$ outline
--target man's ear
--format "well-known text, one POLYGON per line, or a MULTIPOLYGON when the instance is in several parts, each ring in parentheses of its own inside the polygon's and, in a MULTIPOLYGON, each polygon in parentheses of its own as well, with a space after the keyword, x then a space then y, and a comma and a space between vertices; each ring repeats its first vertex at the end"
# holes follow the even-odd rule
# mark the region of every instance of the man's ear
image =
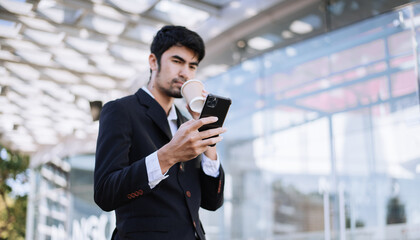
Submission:
POLYGON ((158 69, 158 64, 156 56, 152 53, 149 56, 149 65, 151 70, 153 71, 157 71, 158 69))

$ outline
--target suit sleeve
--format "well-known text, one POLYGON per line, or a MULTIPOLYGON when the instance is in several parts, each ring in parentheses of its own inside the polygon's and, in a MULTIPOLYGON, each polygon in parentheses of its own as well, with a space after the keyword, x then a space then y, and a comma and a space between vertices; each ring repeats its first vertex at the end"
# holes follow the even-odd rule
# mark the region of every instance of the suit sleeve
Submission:
POLYGON ((220 166, 219 171, 219 175, 217 178, 206 175, 202 169, 200 176, 201 188, 201 207, 207 210, 214 211, 221 207, 223 204, 224 195, 223 197, 224 190, 225 174, 221 164, 220 166))
POLYGON ((144 158, 134 162, 130 166, 129 155, 129 150, 131 146, 131 139, 132 130, 131 121, 128 112, 120 102, 113 101, 108 103, 103 107, 100 118, 99 133, 97 141, 96 155, 94 175, 94 199, 98 206, 106 211, 111 211, 122 205, 126 204, 134 198, 140 197, 150 191, 144 158))

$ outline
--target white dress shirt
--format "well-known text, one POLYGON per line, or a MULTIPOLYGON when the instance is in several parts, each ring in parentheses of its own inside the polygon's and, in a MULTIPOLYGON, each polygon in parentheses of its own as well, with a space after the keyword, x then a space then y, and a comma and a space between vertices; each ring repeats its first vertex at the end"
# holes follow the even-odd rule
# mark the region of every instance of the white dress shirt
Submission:
MULTIPOLYGON (((167 172, 163 175, 161 170, 157 154, 157 151, 153 152, 153 153, 146 157, 145 162, 146 160, 146 166, 150 188, 152 189, 156 186, 163 180, 168 177, 167 172)), ((218 155, 216 160, 212 160, 208 158, 205 154, 202 154, 202 159, 201 163, 203 168, 204 173, 210 176, 214 177, 218 177, 220 165, 220 161, 218 155)), ((167 118, 172 135, 173 137, 178 129, 177 124, 177 116, 174 104, 172 105, 167 118)), ((155 98, 150 91, 145 87, 141 88, 147 93, 153 98, 155 98)))

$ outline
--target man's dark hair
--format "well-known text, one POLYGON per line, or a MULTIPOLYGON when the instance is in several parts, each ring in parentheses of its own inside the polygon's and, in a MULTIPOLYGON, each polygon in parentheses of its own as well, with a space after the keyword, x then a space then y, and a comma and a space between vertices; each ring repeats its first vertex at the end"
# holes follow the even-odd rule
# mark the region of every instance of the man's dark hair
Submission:
POLYGON ((193 51, 195 54, 199 62, 204 58, 205 52, 205 48, 204 43, 201 37, 197 33, 190 30, 182 26, 176 26, 168 25, 170 26, 165 26, 160 29, 155 36, 151 45, 151 51, 156 57, 160 66, 161 57, 163 53, 173 46, 183 46, 193 51))

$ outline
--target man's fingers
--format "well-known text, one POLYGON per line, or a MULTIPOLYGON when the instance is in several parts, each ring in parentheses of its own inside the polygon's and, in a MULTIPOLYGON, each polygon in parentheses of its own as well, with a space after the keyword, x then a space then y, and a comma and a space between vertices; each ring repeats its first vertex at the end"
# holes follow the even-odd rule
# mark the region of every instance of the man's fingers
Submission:
POLYGON ((189 120, 188 121, 183 123, 181 126, 188 126, 194 123, 196 121, 193 119, 189 120))
POLYGON ((221 127, 220 128, 216 128, 207 130, 206 131, 200 132, 200 138, 203 139, 218 135, 219 135, 226 132, 226 129, 221 127))
POLYGON ((209 117, 207 117, 199 119, 195 121, 191 124, 191 127, 196 130, 198 130, 201 126, 212 123, 217 122, 218 118, 213 116, 209 117))
POLYGON ((222 141, 223 137, 221 136, 217 136, 219 137, 214 137, 203 140, 202 143, 204 146, 208 146, 213 145, 221 141, 222 141))

